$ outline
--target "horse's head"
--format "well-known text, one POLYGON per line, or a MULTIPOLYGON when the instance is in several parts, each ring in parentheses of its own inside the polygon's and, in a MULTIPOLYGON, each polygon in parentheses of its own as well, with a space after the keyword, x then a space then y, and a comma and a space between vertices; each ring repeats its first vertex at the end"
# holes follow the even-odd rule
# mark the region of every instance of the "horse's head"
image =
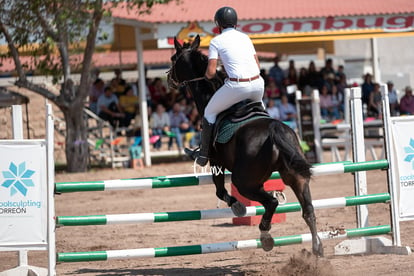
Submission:
POLYGON ((189 82, 201 80, 205 73, 207 65, 208 58, 199 51, 198 48, 200 44, 200 38, 198 34, 192 43, 185 43, 181 45, 175 36, 174 40, 174 44, 176 52, 171 58, 172 65, 168 75, 169 85, 176 88, 180 85, 185 85, 189 82))
POLYGON ((182 46, 175 37, 174 42, 176 52, 171 58, 172 65, 168 74, 168 83, 171 88, 185 87, 189 91, 190 91, 195 101, 200 114, 204 114, 204 109, 209 100, 216 90, 209 82, 204 79, 205 74, 208 62, 208 57, 200 52, 199 48, 200 42, 200 37, 198 34, 192 43, 184 43, 182 46))

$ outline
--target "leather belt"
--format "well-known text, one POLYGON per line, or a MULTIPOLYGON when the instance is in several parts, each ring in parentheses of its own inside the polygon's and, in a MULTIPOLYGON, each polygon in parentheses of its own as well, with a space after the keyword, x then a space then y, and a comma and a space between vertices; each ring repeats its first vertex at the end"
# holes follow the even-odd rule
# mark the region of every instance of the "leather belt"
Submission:
POLYGON ((249 82, 257 79, 261 76, 260 75, 256 75, 256 76, 249 78, 229 78, 230 81, 243 82, 249 82))

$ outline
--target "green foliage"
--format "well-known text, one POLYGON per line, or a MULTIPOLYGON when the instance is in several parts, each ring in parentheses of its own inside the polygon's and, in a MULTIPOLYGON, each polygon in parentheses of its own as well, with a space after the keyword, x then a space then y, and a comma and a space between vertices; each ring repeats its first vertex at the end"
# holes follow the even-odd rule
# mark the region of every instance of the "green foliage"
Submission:
MULTIPOLYGON (((23 66, 28 69, 35 69, 39 74, 48 75, 52 75, 57 80, 63 75, 65 71, 70 72, 70 66, 68 58, 70 55, 83 53, 89 48, 86 44, 86 38, 93 32, 95 38, 97 30, 94 26, 98 17, 98 23, 103 16, 107 16, 111 14, 111 9, 120 5, 126 5, 128 9, 133 9, 145 12, 149 11, 155 4, 162 4, 170 2, 172 0, 128 0, 124 1, 110 0, 17 0, 0 0, 0 24, 6 28, 0 30, 0 35, 4 37, 4 30, 12 37, 12 43, 17 50, 20 56, 32 56, 34 61, 33 68, 28 68, 29 64, 23 66)), ((97 39, 106 39, 104 34, 97 39)), ((1 53, 2 57, 9 56, 9 54, 1 53)))

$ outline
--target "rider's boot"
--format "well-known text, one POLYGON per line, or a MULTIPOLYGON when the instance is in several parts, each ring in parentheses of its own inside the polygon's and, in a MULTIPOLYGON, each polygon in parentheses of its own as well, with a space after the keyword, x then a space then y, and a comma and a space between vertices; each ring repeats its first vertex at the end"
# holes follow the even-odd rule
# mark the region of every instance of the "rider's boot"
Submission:
POLYGON ((186 154, 188 154, 192 159, 196 160, 197 164, 201 166, 205 166, 207 164, 210 145, 210 141, 213 133, 214 128, 214 124, 210 124, 205 118, 203 118, 202 126, 201 139, 201 143, 200 148, 199 150, 195 149, 196 150, 185 149, 186 154))

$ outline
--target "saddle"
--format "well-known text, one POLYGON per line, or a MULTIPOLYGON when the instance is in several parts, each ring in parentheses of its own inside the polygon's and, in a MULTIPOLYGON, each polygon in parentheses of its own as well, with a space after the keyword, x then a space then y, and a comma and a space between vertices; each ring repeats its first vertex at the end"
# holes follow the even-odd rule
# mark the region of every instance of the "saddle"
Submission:
POLYGON ((271 118, 263 107, 261 102, 253 102, 250 100, 244 100, 235 104, 228 109, 224 111, 219 114, 216 120, 215 128, 213 132, 213 145, 216 143, 227 143, 233 136, 236 131, 242 126, 246 123, 260 118, 271 118))

